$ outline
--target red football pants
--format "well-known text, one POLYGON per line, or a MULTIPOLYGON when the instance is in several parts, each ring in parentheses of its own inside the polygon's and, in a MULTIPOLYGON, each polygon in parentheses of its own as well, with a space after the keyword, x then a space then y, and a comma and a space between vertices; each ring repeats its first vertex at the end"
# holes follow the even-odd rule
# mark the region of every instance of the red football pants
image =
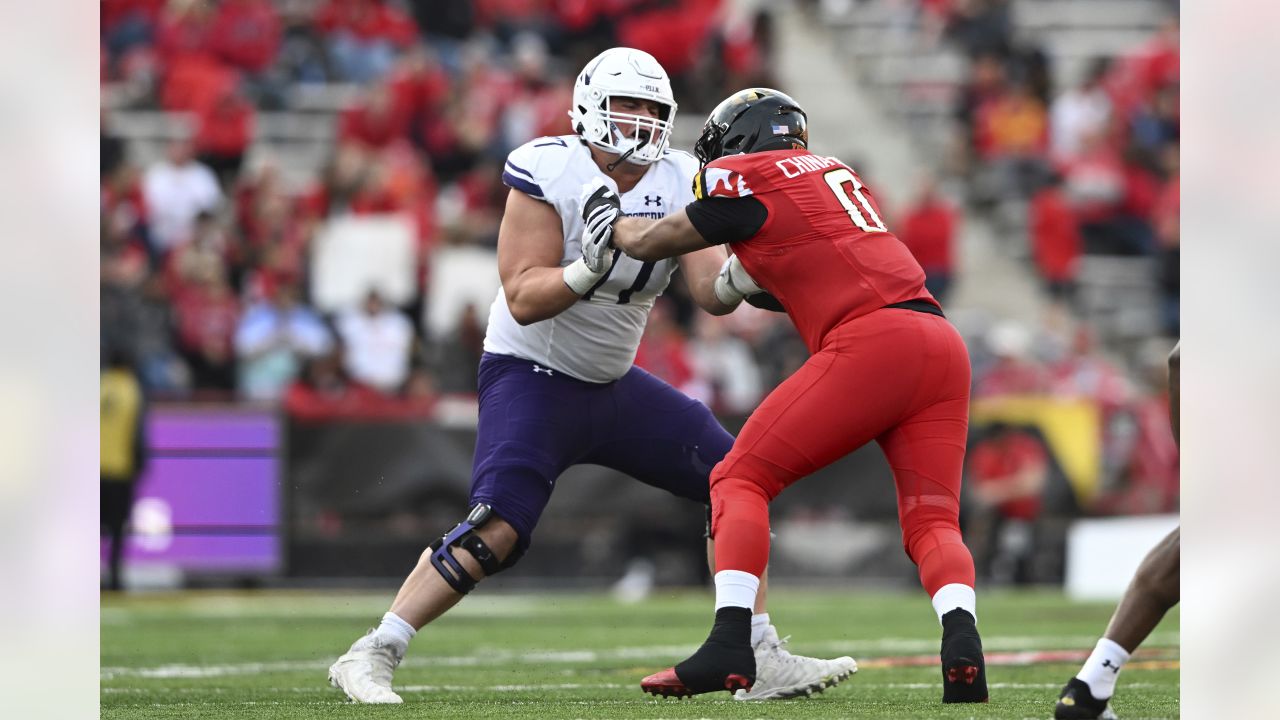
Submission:
POLYGON ((712 529, 715 541, 716 570, 738 570, 761 576, 769 560, 769 502, 790 484, 852 452, 872 440, 877 440, 894 473, 904 548, 919 570, 921 582, 930 596, 947 583, 974 584, 974 562, 958 531, 959 499, 968 423, 970 368, 967 351, 957 330, 943 317, 902 309, 882 309, 838 326, 828 334, 821 349, 765 399, 748 420, 729 454, 714 468, 711 477, 712 529))

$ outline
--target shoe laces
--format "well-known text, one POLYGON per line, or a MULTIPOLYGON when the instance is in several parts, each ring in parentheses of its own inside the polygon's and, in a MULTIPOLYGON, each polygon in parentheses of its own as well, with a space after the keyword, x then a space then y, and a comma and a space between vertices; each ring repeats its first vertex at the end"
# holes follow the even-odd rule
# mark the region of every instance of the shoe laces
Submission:
POLYGON ((797 663, 797 658, 792 654, 785 647, 792 636, 788 635, 775 641, 766 641, 761 643, 769 648, 769 654, 774 657, 777 662, 792 664, 797 663))
POLYGON ((390 687, 394 670, 398 665, 401 658, 392 644, 383 641, 372 631, 364 637, 366 641, 361 649, 369 655, 371 661, 369 668, 371 679, 378 684, 390 687))

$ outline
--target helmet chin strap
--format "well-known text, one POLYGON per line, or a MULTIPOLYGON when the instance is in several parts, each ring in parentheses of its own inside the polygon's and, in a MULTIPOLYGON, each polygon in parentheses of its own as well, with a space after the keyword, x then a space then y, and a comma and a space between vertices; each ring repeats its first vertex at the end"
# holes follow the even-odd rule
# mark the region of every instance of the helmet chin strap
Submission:
POLYGON ((636 144, 625 152, 615 161, 606 166, 608 172, 612 172, 615 168, 626 160, 635 152, 644 146, 649 143, 649 135, 639 138, 636 144))

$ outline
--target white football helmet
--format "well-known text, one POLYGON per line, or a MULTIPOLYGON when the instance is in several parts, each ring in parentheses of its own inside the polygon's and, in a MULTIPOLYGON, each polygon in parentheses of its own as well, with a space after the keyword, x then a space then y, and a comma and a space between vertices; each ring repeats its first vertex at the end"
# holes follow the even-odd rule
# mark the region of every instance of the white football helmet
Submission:
POLYGON ((666 71, 649 53, 631 48, 620 47, 606 50, 588 63, 575 81, 572 109, 569 113, 575 131, 590 144, 607 152, 623 156, 632 164, 647 165, 661 158, 668 145, 677 107, 666 71), (654 101, 663 106, 658 118, 609 111, 610 97, 631 97, 654 101), (635 127, 634 137, 627 137, 624 129, 635 127))

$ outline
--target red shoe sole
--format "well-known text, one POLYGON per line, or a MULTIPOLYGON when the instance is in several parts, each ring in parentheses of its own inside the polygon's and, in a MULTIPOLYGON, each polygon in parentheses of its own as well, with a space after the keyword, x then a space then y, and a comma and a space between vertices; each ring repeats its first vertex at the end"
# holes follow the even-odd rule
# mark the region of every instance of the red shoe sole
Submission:
MULTIPOLYGON (((644 679, 641 684, 642 691, 656 696, 681 698, 690 697, 699 693, 689 689, 676 677, 673 668, 644 679)), ((753 683, 745 676, 738 674, 731 674, 726 677, 724 689, 733 694, 738 689, 750 690, 753 683)))
POLYGON ((957 664, 946 668, 945 680, 959 696, 949 700, 944 697, 944 703, 989 703, 989 698, 986 694, 980 698, 970 695, 972 687, 978 678, 981 670, 977 665, 957 664))

